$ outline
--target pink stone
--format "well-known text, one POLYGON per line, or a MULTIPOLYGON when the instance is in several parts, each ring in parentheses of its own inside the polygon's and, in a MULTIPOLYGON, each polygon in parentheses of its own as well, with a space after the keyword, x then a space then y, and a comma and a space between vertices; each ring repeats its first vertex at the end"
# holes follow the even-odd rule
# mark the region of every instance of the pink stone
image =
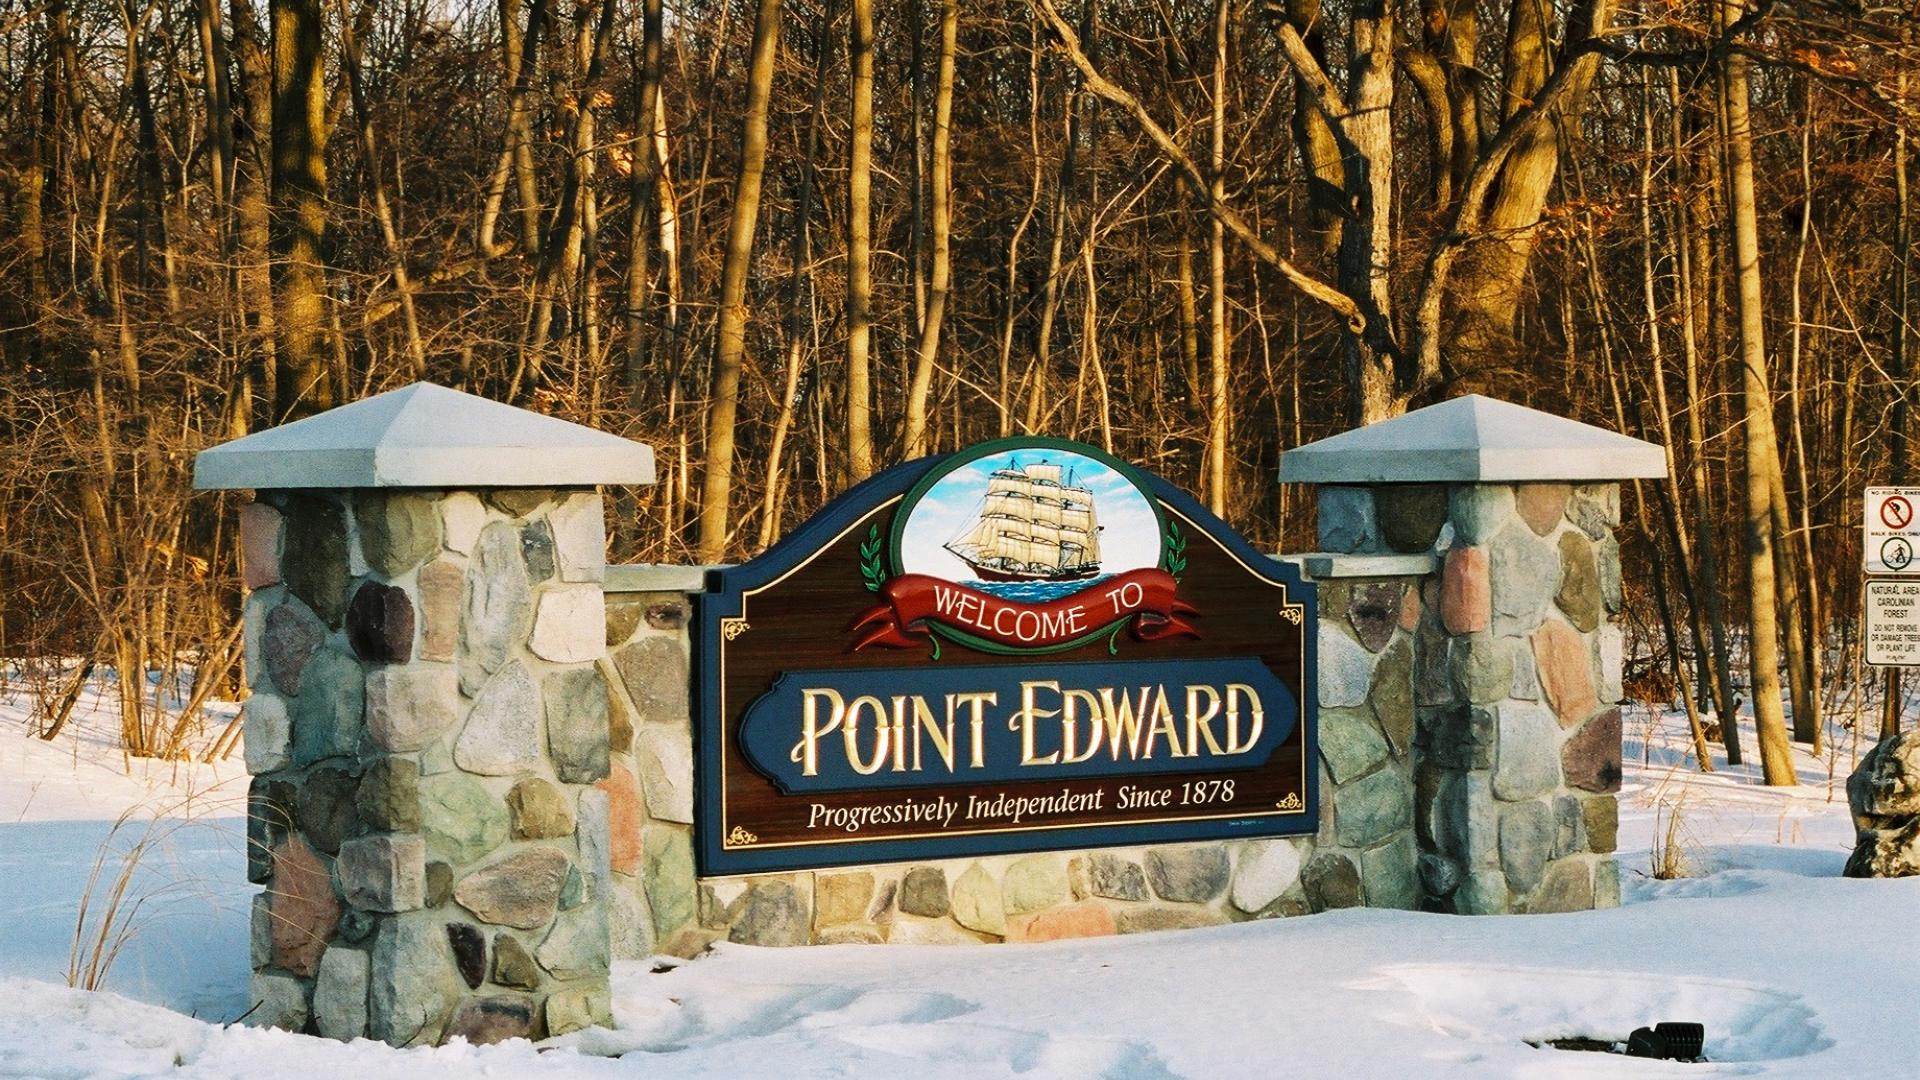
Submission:
POLYGON ((637 874, 643 857, 641 834, 640 792, 633 768, 624 760, 615 760, 607 777, 593 785, 607 793, 608 801, 609 855, 612 871, 628 875, 637 874))
POLYGON ((246 588, 255 590, 276 584, 281 580, 279 550, 283 518, 272 506, 255 502, 242 507, 239 517, 239 528, 243 581, 246 588))
POLYGON ((431 563, 419 571, 418 585, 423 626, 420 659, 433 661, 448 661, 453 660, 456 648, 465 574, 459 564, 443 559, 431 563))
POLYGON ((334 892, 327 865, 301 837, 293 835, 272 851, 273 875, 268 891, 273 963, 277 966, 304 977, 313 975, 340 918, 342 908, 334 892))
POLYGON ((1530 483, 1518 485, 1516 496, 1516 507, 1521 517, 1536 535, 1546 536, 1553 532, 1563 518, 1571 491, 1571 485, 1530 483))
POLYGON ((1489 562, 1486 548, 1468 546, 1453 548, 1447 555, 1444 566, 1440 607, 1444 624, 1451 634, 1461 635, 1484 631, 1490 626, 1492 613, 1489 562))
POLYGON ((1593 685, 1587 649, 1582 636, 1568 624, 1550 618, 1534 632, 1531 638, 1541 686, 1563 729, 1582 722, 1600 706, 1593 685))
POLYGON ((1405 590, 1400 609, 1399 625, 1402 630, 1410 632, 1417 630, 1423 607, 1420 589, 1416 587, 1409 587, 1405 590))
POLYGON ((1007 942, 1036 942, 1113 935, 1118 931, 1112 913, 1099 901, 1090 900, 1014 918, 1008 921, 1007 942))

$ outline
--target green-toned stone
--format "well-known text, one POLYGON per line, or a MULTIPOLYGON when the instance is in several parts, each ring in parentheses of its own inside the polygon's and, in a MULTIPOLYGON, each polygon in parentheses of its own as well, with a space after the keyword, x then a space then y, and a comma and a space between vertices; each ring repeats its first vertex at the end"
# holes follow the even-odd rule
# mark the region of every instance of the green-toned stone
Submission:
POLYGON ((362 777, 357 794, 357 805, 361 816, 372 830, 386 832, 416 832, 420 826, 419 767, 411 758, 383 757, 372 763, 362 777))
POLYGON ((444 929, 444 919, 428 912, 416 912, 383 921, 374 939, 371 968, 376 974, 370 985, 370 1036, 396 1046, 437 1045, 460 982, 444 929))
POLYGON ((540 971, 531 954, 520 940, 511 934, 503 931, 496 934, 494 939, 492 979, 496 984, 507 987, 531 990, 538 988, 542 980, 540 971))
POLYGON ((1612 795, 1584 798, 1581 802, 1581 814, 1589 848, 1595 852, 1604 854, 1616 851, 1618 828, 1618 802, 1612 795))
POLYGON ((897 899, 900 910, 909 914, 935 918, 945 917, 952 908, 945 873, 939 867, 921 866, 910 869, 903 879, 897 899))
POLYGON ((1042 854, 1019 859, 1008 867, 1002 881, 1004 912, 1010 916, 1041 910, 1066 902, 1070 895, 1070 883, 1064 861, 1054 856, 1042 854))
POLYGON ((603 986, 595 987, 570 989, 553 993, 545 1003, 545 1016, 548 1035, 557 1036, 592 1027, 611 1024, 610 991, 603 986))
POLYGON ((1363 706, 1355 708, 1331 708, 1322 710, 1320 716, 1319 751, 1336 783, 1348 783, 1373 769, 1388 758, 1389 747, 1375 726, 1370 710, 1363 706))
POLYGON ((606 643, 610 648, 624 643, 632 636, 644 617, 646 605, 637 597, 608 595, 606 605, 606 643))
POLYGON ((695 917, 697 899, 691 837, 685 829, 649 825, 643 831, 642 840, 644 853, 646 893, 653 916, 656 936, 665 941, 695 917))
POLYGON ((1413 822, 1411 786, 1397 769, 1382 769, 1355 782, 1339 788, 1334 794, 1337 834, 1341 845, 1360 847, 1381 841, 1397 831, 1410 829, 1413 822))
POLYGON ((1391 644, 1382 652, 1374 673, 1369 696, 1374 714, 1395 753, 1404 757, 1413 745, 1415 725, 1414 688, 1414 652, 1412 640, 1402 637, 1391 644))
POLYGON ((1537 536, 1526 526, 1514 521, 1497 534, 1488 548, 1493 613, 1492 631, 1499 636, 1513 636, 1527 633, 1540 624, 1560 579, 1559 555, 1555 547, 1537 536))
POLYGON ((425 899, 427 908, 437 907, 450 899, 453 883, 452 868, 446 862, 434 861, 427 864, 425 870, 425 899))
POLYGON ((437 553, 441 545, 439 513, 429 498, 415 493, 369 490, 355 495, 355 514, 363 557, 370 568, 390 579, 406 573, 437 553))
POLYGON ((1302 876, 1306 894, 1314 911, 1360 906, 1361 901, 1359 869, 1350 858, 1340 852, 1324 851, 1315 856, 1308 864, 1302 876))
POLYGON ((1596 556, 1592 543, 1580 532, 1570 530, 1559 534, 1558 545, 1562 573, 1555 600, 1570 622, 1582 632, 1591 632, 1597 628, 1602 616, 1602 595, 1596 556))
POLYGON ((1485 704, 1501 700, 1509 695, 1513 681, 1512 641, 1483 632, 1452 639, 1449 646, 1458 692, 1468 701, 1475 704, 1485 704))
POLYGON ((342 842, 359 831, 359 821, 354 807, 360 779, 345 771, 333 768, 320 768, 312 771, 300 786, 297 798, 296 819, 308 842, 321 852, 331 855, 338 854, 342 842))
POLYGON ((515 648, 525 642, 532 627, 534 608, 530 582, 520 553, 518 531, 510 524, 496 522, 483 529, 468 567, 458 645, 458 668, 462 691, 472 695, 514 655, 515 648))
POLYGON ((1377 550, 1379 533, 1376 517, 1373 492, 1363 486, 1323 485, 1318 490, 1316 527, 1318 549, 1330 552, 1362 552, 1377 550))
POLYGON ((1552 812, 1547 802, 1533 801, 1506 807, 1500 815, 1500 862, 1510 888, 1514 893, 1524 894, 1532 891, 1540 882, 1552 849, 1555 829, 1552 812))
POLYGON ((1469 872, 1452 894, 1452 910, 1460 914, 1504 914, 1510 910, 1511 901, 1506 879, 1499 868, 1479 867, 1469 872))
POLYGON ((559 496, 557 491, 548 489, 500 488, 487 490, 483 494, 486 501, 497 509, 516 518, 525 518, 549 502, 555 501, 559 496))
POLYGON ((1421 896, 1417 849, 1411 834, 1403 834, 1391 842, 1364 851, 1361 855, 1361 875, 1368 907, 1414 910, 1419 907, 1421 896))
POLYGON ((1622 610, 1624 603, 1622 572, 1620 562, 1620 549, 1618 540, 1609 533, 1595 541, 1595 563, 1603 602, 1607 612, 1616 613, 1622 610))
POLYGON ((364 728, 365 692, 365 674, 358 662, 342 653, 323 647, 312 656, 302 676, 301 692, 292 709, 293 731, 292 755, 295 766, 305 766, 328 757, 353 755, 358 748, 364 728))
POLYGON ((1618 483, 1607 482, 1574 486, 1567 505, 1566 516, 1592 539, 1598 540, 1620 524, 1621 518, 1620 487, 1618 483))
POLYGON ((1005 936, 1007 930, 1003 898, 1000 886, 982 864, 974 863, 955 880, 950 891, 950 903, 952 916, 960 925, 976 932, 1005 936))
POLYGON ((1091 896, 1130 901, 1145 901, 1149 896, 1145 872, 1138 863, 1121 855, 1110 852, 1093 852, 1074 860, 1072 865, 1076 880, 1084 881, 1084 889, 1077 890, 1091 896))
POLYGON ((1448 495, 1446 486, 1441 484, 1381 484, 1372 488, 1380 533, 1388 548, 1395 552, 1418 553, 1430 550, 1448 516, 1448 495))
POLYGON ((1612 859, 1602 859, 1595 862, 1593 870, 1593 908, 1598 909, 1619 908, 1621 899, 1621 889, 1618 863, 1612 859))
POLYGON ((554 577, 556 570, 553 532, 545 519, 528 524, 521 532, 521 551, 530 581, 537 585, 554 577))
POLYGON ((553 766, 560 782, 580 784, 592 783, 607 776, 609 768, 609 722, 608 689, 597 668, 589 666, 555 671, 543 680, 548 745, 553 766))
POLYGON ((1148 852, 1146 858, 1146 874, 1155 895, 1164 900, 1187 903, 1208 903, 1226 889, 1231 873, 1230 860, 1224 848, 1218 845, 1205 845, 1174 848, 1157 848, 1148 852))
POLYGON ((1419 857, 1419 876, 1421 889, 1425 897, 1438 901, 1444 900, 1452 895, 1462 881, 1462 873, 1458 863, 1446 857, 1430 853, 1422 853, 1419 857))
POLYGON ((290 493, 282 510, 287 519, 282 552, 282 575, 290 591, 306 603, 329 627, 338 628, 344 614, 351 574, 346 513, 338 503, 324 497, 290 493))
POLYGON ((1515 501, 1513 486, 1504 484, 1461 484, 1453 487, 1449 494, 1451 520, 1455 527, 1455 538, 1459 543, 1471 545, 1484 544, 1503 526, 1514 511, 1515 501))
POLYGON ((572 979, 595 977, 604 979, 611 966, 610 940, 606 907, 599 904, 590 904, 560 913, 554 920, 552 928, 534 952, 540 966, 557 978, 572 979))
POLYGON ((578 906, 588 898, 586 880, 577 866, 571 866, 559 897, 559 906, 561 910, 570 910, 578 906))
POLYGON ((509 833, 509 815, 505 803, 472 779, 457 771, 425 777, 420 784, 421 827, 427 839, 430 851, 456 865, 464 865, 476 861, 508 841, 509 833))

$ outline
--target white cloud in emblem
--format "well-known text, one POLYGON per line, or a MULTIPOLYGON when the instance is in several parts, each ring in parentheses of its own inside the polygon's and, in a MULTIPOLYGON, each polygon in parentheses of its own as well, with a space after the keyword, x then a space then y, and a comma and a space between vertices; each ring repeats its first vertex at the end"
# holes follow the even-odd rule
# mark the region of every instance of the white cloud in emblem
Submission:
POLYGON ((940 478, 911 509, 901 535, 900 563, 904 571, 958 581, 973 580, 975 573, 944 546, 972 527, 992 472, 1015 464, 1057 463, 1076 485, 1090 489, 1100 527, 1101 575, 1110 575, 1158 565, 1161 553, 1158 520, 1146 497, 1124 476, 1103 463, 1075 452, 1045 448, 1029 448, 980 458, 940 478))

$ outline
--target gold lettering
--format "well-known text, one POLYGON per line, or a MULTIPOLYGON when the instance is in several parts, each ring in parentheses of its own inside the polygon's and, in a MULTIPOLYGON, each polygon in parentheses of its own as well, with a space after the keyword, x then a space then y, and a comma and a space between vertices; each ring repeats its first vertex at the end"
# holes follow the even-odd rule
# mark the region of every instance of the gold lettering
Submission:
POLYGON ((1182 747, 1174 716, 1166 698, 1165 687, 1154 687, 1157 692, 1153 705, 1153 717, 1147 734, 1145 751, 1140 755, 1141 759, 1151 759, 1154 737, 1163 731, 1168 743, 1170 756, 1177 758, 1190 755, 1182 747))
POLYGON ((885 704, 875 697, 862 696, 856 698, 847 706, 842 731, 847 759, 852 768, 861 775, 871 775, 879 771, 886 761, 890 747, 890 727, 885 704), (860 756, 857 743, 862 709, 870 709, 874 716, 875 742, 871 758, 864 761, 860 756))
POLYGON ((845 713, 844 699, 834 690, 829 688, 803 689, 802 737, 790 753, 790 760, 803 764, 803 776, 815 776, 818 772, 818 741, 840 727, 845 713), (824 728, 818 722, 818 699, 830 699, 830 715, 824 728))
POLYGON ((1086 761, 1096 753, 1099 747, 1102 722, 1102 701, 1093 691, 1082 689, 1069 689, 1064 692, 1062 714, 1062 740, 1061 761, 1067 765, 1086 761), (1083 702, 1088 715, 1089 729, 1084 752, 1076 752, 1078 716, 1076 701, 1083 702))
POLYGON ((1120 692, 1116 706, 1114 688, 1103 688, 1099 691, 1110 756, 1115 761, 1119 760, 1124 737, 1128 758, 1138 760, 1142 731, 1141 721, 1148 711, 1149 687, 1141 687, 1137 708, 1124 692, 1120 692))
POLYGON ((971 742, 970 767, 977 769, 984 768, 985 761, 984 732, 984 710, 986 706, 997 705, 997 692, 969 692, 951 696, 950 716, 954 706, 970 707, 971 714, 968 720, 971 742))
POLYGON ((913 750, 912 771, 922 771, 922 732, 932 738, 936 752, 944 762, 949 773, 954 772, 953 735, 956 695, 949 693, 945 696, 946 708, 945 728, 940 727, 924 698, 918 696, 914 697, 913 750))
POLYGON ((1043 758, 1035 757, 1034 736, 1038 718, 1058 716, 1058 710, 1043 710, 1038 708, 1035 702, 1035 691, 1039 689, 1049 689, 1059 693, 1060 686, 1057 680, 1022 681, 1021 688, 1022 708, 1009 718, 1009 728, 1021 735, 1022 755, 1020 764, 1024 766, 1057 764, 1060 756, 1058 750, 1043 758))
POLYGON ((1221 710, 1221 695, 1212 685, 1188 685, 1186 699, 1186 717, 1187 743, 1190 753, 1198 755, 1202 738, 1210 753, 1217 756, 1223 753, 1220 745, 1215 738, 1210 726, 1221 710), (1197 698, 1203 694, 1208 698, 1207 711, 1203 714, 1199 714, 1197 698))
POLYGON ((1246 752, 1256 745, 1262 733, 1264 725, 1264 708, 1258 692, 1252 686, 1242 683, 1229 683, 1226 688, 1227 754, 1232 755, 1246 752), (1238 736, 1240 716, 1240 698, 1243 693, 1247 699, 1250 707, 1250 725, 1245 741, 1239 741, 1238 736))

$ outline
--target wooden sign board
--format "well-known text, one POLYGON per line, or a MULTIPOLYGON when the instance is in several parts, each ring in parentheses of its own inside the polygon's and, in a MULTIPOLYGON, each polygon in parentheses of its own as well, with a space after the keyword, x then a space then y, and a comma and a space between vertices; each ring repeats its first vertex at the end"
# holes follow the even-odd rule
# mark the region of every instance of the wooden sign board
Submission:
POLYGON ((1315 756, 1315 594, 1294 569, 1260 553, 1185 494, 1091 447, 1055 440, 1020 437, 902 465, 853 489, 759 559, 712 573, 699 605, 695 659, 699 873, 706 876, 1012 852, 1315 832, 1318 825, 1315 756))

